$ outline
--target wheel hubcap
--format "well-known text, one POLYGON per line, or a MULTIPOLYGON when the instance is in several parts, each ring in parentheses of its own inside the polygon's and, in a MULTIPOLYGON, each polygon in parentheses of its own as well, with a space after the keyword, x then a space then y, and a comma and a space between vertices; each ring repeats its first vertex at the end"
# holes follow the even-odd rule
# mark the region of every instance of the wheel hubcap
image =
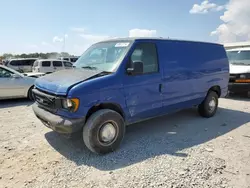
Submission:
POLYGON ((216 106, 216 102, 215 98, 212 98, 208 105, 209 105, 209 111, 212 112, 215 110, 216 106))
POLYGON ((100 141, 107 144, 108 143, 110 143, 115 139, 116 135, 116 130, 114 124, 113 124, 110 122, 105 124, 101 127, 100 132, 100 141))

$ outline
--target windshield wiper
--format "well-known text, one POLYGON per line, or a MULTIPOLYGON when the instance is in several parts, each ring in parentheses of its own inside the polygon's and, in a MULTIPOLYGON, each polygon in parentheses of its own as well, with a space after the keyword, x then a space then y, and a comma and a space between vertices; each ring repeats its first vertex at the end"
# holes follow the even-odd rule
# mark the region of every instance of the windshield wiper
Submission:
POLYGON ((105 75, 112 74, 114 72, 107 71, 103 71, 99 74, 105 75))
POLYGON ((88 69, 95 70, 97 69, 97 67, 91 66, 90 66, 84 66, 80 68, 88 69))

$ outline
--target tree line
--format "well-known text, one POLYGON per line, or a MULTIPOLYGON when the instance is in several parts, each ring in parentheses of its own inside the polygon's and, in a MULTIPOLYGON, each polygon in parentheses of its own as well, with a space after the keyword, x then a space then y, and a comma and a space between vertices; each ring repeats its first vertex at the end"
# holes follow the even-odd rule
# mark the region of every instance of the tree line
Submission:
POLYGON ((17 58, 36 58, 47 59, 51 58, 66 57, 74 57, 74 55, 70 55, 69 53, 65 52, 59 53, 55 52, 52 52, 48 53, 33 53, 25 54, 27 53, 20 54, 16 54, 6 53, 0 56, 0 59, 4 59, 17 58))

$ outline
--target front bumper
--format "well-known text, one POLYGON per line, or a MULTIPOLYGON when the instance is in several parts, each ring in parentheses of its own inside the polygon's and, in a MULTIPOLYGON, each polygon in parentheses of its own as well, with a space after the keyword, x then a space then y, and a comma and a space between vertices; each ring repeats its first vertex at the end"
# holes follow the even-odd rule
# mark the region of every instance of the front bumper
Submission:
POLYGON ((228 90, 232 92, 240 92, 238 93, 243 92, 249 92, 250 90, 250 83, 229 83, 228 90))
POLYGON ((43 109, 38 106, 38 104, 34 103, 32 107, 34 112, 38 119, 40 119, 44 125, 59 133, 66 134, 71 134, 77 132, 81 130, 85 122, 85 117, 77 119, 71 119, 67 118, 57 115, 53 114, 50 112, 43 109))

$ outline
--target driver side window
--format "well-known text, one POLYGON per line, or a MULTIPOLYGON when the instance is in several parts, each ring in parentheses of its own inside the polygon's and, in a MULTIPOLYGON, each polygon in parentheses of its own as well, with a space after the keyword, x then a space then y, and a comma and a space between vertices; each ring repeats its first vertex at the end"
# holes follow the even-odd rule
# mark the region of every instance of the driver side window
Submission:
POLYGON ((0 68, 0 78, 7 78, 11 77, 13 73, 3 68, 0 68))
POLYGON ((140 61, 143 63, 143 73, 151 73, 158 72, 158 60, 157 51, 156 47, 154 43, 148 43, 144 42, 146 43, 141 43, 137 44, 137 45, 134 51, 131 56, 131 62, 140 61))

